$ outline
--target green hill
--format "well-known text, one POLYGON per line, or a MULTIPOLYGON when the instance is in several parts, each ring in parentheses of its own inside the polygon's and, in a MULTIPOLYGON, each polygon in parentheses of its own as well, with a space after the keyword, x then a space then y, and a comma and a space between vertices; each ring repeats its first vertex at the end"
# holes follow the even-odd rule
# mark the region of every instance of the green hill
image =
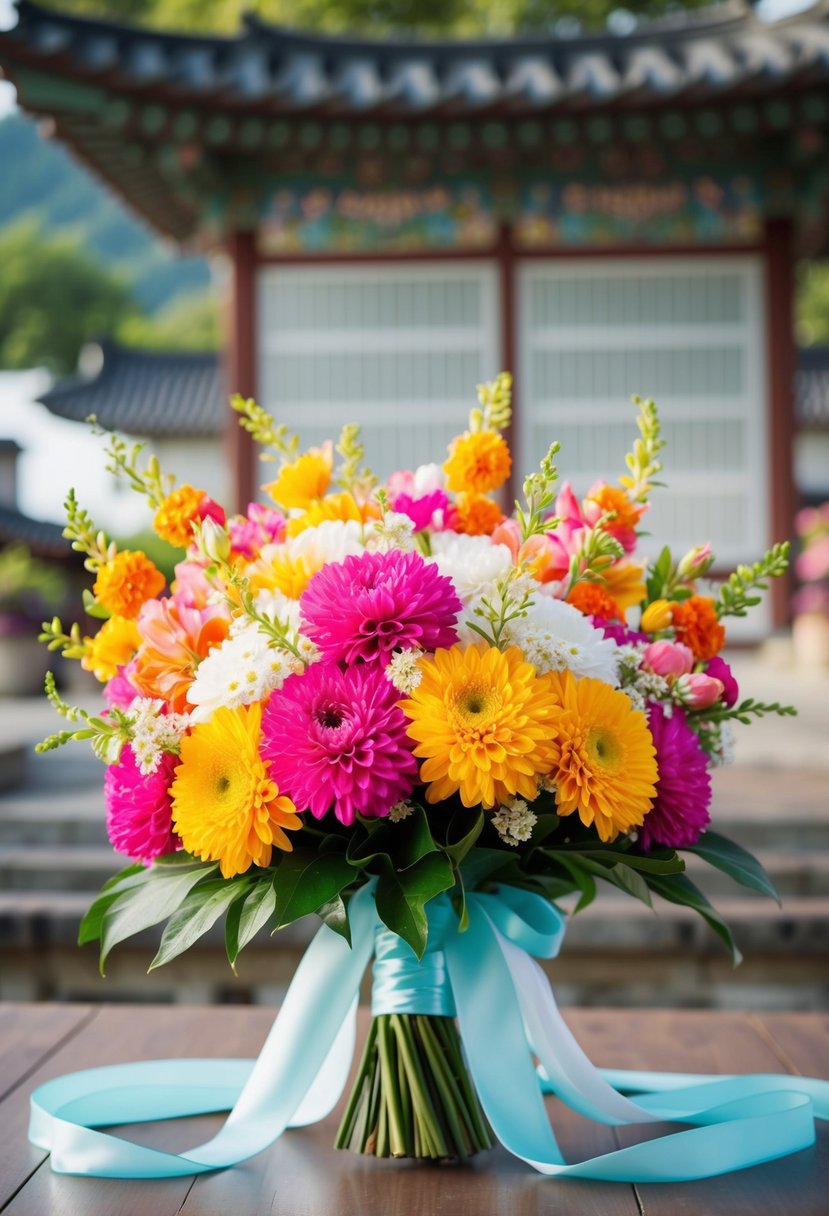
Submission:
POLYGON ((175 299, 209 287, 209 271, 204 258, 177 257, 103 185, 75 160, 61 144, 42 139, 34 122, 16 113, 0 121, 0 229, 23 218, 35 218, 43 234, 72 233, 82 250, 102 265, 123 277, 140 307, 153 314, 175 299))

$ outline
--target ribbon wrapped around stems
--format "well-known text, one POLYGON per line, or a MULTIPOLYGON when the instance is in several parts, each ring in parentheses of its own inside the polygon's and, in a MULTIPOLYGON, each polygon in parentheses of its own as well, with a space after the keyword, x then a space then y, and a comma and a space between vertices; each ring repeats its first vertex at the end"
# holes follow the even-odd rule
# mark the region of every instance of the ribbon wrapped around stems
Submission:
POLYGON ((235 1165, 267 1148, 288 1128, 314 1123, 330 1112, 345 1086, 354 1049, 356 1005, 361 979, 378 942, 373 1011, 457 1015, 470 1073, 491 1126, 504 1147, 545 1175, 627 1182, 674 1182, 708 1177, 758 1164, 813 1145, 816 1118, 829 1119, 829 1082, 785 1075, 717 1076, 597 1070, 583 1053, 560 1015, 546 977, 533 957, 555 957, 564 933, 564 917, 542 897, 510 886, 468 895, 469 927, 462 934, 448 895, 440 896, 428 906, 431 944, 423 967, 406 945, 379 925, 371 884, 356 893, 349 908, 353 947, 323 925, 300 963, 280 1011, 257 1060, 163 1060, 89 1069, 48 1081, 31 1094, 30 1140, 51 1153, 51 1167, 59 1173, 128 1178, 156 1178, 198 1174, 235 1165), (573 1164, 564 1162, 543 1104, 542 1091, 552 1092, 578 1112, 605 1124, 647 1124, 671 1119, 693 1127, 573 1164), (228 1110, 230 1114, 216 1136, 181 1155, 138 1145, 97 1129, 118 1124, 144 1122, 228 1110))

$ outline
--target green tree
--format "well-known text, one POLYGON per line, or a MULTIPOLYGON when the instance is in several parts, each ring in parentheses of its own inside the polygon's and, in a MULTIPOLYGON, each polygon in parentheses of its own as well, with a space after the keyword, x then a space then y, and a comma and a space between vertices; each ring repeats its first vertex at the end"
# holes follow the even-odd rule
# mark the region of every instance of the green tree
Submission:
POLYGON ((152 316, 134 315, 129 317, 118 327, 117 338, 128 345, 159 350, 204 351, 214 350, 219 347, 221 339, 217 301, 213 292, 206 290, 176 297, 163 309, 152 316))
POLYGON ((3 229, 0 237, 0 367, 13 369, 44 365, 57 372, 67 372, 75 367, 79 350, 83 343, 97 336, 108 336, 137 311, 133 298, 122 280, 103 269, 78 248, 76 242, 69 236, 41 237, 34 220, 24 220, 3 229))
POLYGON ((829 344, 829 261, 803 262, 798 271, 796 306, 797 334, 801 345, 829 344))
POLYGON ((243 12, 251 12, 271 23, 330 31, 349 31, 380 34, 392 30, 409 30, 426 34, 455 33, 460 35, 495 34, 553 28, 560 18, 575 20, 585 29, 600 29, 612 14, 651 18, 682 8, 702 7, 711 0, 626 0, 625 4, 615 0, 52 0, 52 7, 127 23, 146 24, 169 29, 194 29, 217 32, 234 32, 240 28, 243 12))

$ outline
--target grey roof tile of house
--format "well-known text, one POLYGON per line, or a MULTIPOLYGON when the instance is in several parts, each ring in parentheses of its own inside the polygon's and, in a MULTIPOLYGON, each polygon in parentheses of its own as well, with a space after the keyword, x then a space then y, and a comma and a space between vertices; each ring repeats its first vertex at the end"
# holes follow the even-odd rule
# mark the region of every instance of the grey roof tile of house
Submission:
POLYGON ((14 507, 0 505, 0 547, 13 544, 24 544, 38 556, 75 560, 77 556, 71 549, 69 541, 64 538, 62 525, 48 521, 38 520, 26 515, 14 507))
POLYGON ((429 41, 396 36, 374 39, 316 34, 270 25, 246 14, 240 34, 230 37, 167 33, 56 13, 25 0, 18 0, 18 26, 0 35, 0 56, 99 82, 139 94, 149 89, 191 104, 210 98, 230 106, 277 112, 335 110, 339 113, 404 112, 566 109, 689 98, 696 101, 730 92, 763 93, 787 80, 800 84, 829 79, 829 6, 822 0, 807 12, 768 25, 757 18, 748 4, 735 0, 638 26, 633 32, 565 35, 558 33, 465 40, 429 41))
POLYGON ((217 435, 221 431, 227 408, 219 360, 216 354, 156 352, 128 349, 109 341, 99 343, 99 355, 94 374, 74 376, 58 382, 38 398, 52 413, 71 420, 83 421, 93 413, 103 427, 149 438, 196 437, 217 435))

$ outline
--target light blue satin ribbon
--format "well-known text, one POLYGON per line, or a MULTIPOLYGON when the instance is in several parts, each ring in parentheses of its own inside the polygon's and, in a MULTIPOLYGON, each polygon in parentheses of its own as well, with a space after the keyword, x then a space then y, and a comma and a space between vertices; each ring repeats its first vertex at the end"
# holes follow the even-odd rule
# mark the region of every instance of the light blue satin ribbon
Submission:
POLYGON ((60 1077, 37 1088, 31 1098, 30 1140, 50 1153, 55 1172, 97 1176, 152 1178, 191 1175, 234 1165, 264 1150, 288 1127, 318 1121, 334 1107, 345 1084, 353 1052, 355 1012, 361 977, 376 947, 378 959, 373 1005, 375 1012, 423 1012, 447 1017, 456 1008, 470 1071, 494 1132, 508 1150, 545 1174, 620 1181, 678 1181, 712 1176, 795 1152, 815 1143, 814 1118, 829 1118, 829 1082, 786 1076, 719 1077, 593 1069, 562 1021, 543 973, 529 956, 554 958, 563 936, 564 918, 542 897, 510 887, 468 896, 469 929, 460 934, 450 900, 444 894, 429 904, 430 944, 422 971, 408 947, 379 925, 370 884, 356 893, 349 908, 353 947, 323 925, 303 958, 258 1060, 164 1060, 97 1068, 60 1077), (565 1163, 549 1125, 531 1052, 536 1054, 547 1077, 543 1087, 588 1116, 611 1125, 671 1119, 697 1126, 576 1164, 565 1163), (182 1155, 144 1147, 96 1130, 102 1127, 229 1110, 230 1116, 215 1137, 182 1155), (621 1094, 638 1094, 635 1104, 621 1094))

